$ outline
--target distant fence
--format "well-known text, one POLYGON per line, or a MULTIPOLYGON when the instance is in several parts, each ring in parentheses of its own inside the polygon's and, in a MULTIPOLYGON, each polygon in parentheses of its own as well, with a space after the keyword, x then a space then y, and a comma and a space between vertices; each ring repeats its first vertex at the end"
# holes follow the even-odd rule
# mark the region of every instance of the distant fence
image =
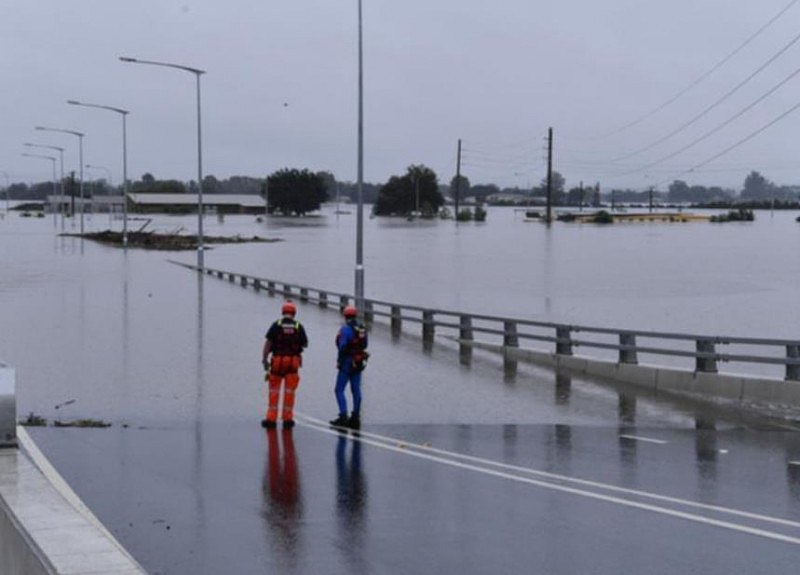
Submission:
MULTIPOLYGON (((405 322, 420 324, 423 343, 431 344, 439 330, 445 330, 454 335, 463 350, 471 349, 477 333, 489 336, 506 348, 519 348, 520 340, 547 343, 556 356, 572 356, 575 349, 581 347, 612 353, 618 364, 637 365, 641 355, 659 358, 680 358, 685 359, 683 369, 693 368, 694 373, 718 373, 720 363, 733 363, 776 366, 785 381, 800 382, 800 340, 730 337, 651 331, 605 328, 527 320, 430 308, 365 298, 365 321, 372 322, 378 317, 387 318, 393 333, 401 333, 405 322)), ((222 270, 204 268, 205 274, 276 295, 316 304, 323 308, 334 305, 342 308, 354 300, 353 295, 222 270)), ((199 267, 179 262, 172 262, 198 272, 199 267)))

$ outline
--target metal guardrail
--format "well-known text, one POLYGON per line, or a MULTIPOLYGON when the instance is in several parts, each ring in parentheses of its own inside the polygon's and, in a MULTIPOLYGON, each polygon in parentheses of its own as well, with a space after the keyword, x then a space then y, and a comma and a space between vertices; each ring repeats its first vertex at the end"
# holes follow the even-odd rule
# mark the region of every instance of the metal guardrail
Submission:
POLYGON ((17 443, 16 432, 16 401, 15 397, 16 371, 11 367, 0 361, 0 448, 16 447, 17 443))
MULTIPOLYGON (((401 333, 404 321, 421 324, 423 343, 432 343, 438 328, 455 331, 462 346, 467 348, 477 333, 501 337, 504 347, 518 347, 521 339, 552 344, 555 354, 571 356, 576 347, 616 351, 618 363, 638 364, 640 354, 685 358, 693 361, 694 372, 718 373, 719 363, 740 363, 784 366, 784 380, 789 381, 800 381, 800 340, 712 336, 680 333, 639 330, 627 330, 535 321, 430 308, 365 298, 365 321, 372 322, 377 317, 388 318, 392 333, 401 333), (772 349, 772 354, 751 353, 741 347, 752 347, 772 349), (673 347, 641 344, 654 341, 675 343, 673 347), (720 345, 733 350, 729 353, 719 353, 720 345)), ((341 309, 355 299, 353 295, 222 270, 205 268, 203 273, 259 290, 264 290, 271 296, 278 295, 295 298, 302 302, 315 303, 324 308, 335 303, 341 309)), ((179 262, 172 262, 198 272, 199 267, 179 262)))

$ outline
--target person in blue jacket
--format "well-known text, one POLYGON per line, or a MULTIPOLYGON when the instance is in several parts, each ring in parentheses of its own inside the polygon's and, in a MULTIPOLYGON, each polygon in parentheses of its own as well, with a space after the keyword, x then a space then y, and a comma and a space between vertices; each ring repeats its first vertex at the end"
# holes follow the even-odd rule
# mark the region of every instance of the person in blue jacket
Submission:
POLYGON ((369 355, 366 350, 368 343, 367 331, 363 324, 358 322, 356 307, 348 306, 342 311, 346 322, 338 331, 335 341, 338 350, 337 361, 338 372, 336 381, 335 394, 339 410, 339 417, 329 422, 333 426, 360 429, 361 385, 361 374, 365 367, 369 355), (349 418, 347 414, 347 400, 344 392, 349 381, 353 400, 353 409, 349 418))

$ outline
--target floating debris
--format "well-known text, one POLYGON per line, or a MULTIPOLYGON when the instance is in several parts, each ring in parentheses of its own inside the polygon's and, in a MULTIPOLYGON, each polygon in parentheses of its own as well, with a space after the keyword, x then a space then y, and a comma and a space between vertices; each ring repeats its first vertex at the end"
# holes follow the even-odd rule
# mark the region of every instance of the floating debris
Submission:
POLYGON ((47 420, 44 418, 34 414, 31 411, 25 420, 20 420, 19 424, 23 426, 29 426, 33 427, 38 426, 47 426, 47 420))
POLYGON ((85 419, 79 419, 81 420, 69 421, 63 421, 55 420, 52 424, 56 427, 67 427, 90 428, 106 428, 111 426, 112 424, 101 420, 85 419))
MULTIPOLYGON (((139 231, 128 232, 128 247, 156 250, 165 250, 176 251, 197 249, 197 235, 180 235, 176 233, 162 233, 139 231)), ((84 233, 64 233, 60 236, 83 238, 93 240, 104 244, 123 247, 122 232, 105 230, 100 232, 84 233)), ((269 243, 282 241, 281 239, 271 238, 231 236, 204 236, 204 244, 232 244, 257 242, 258 243, 269 243)))
POLYGON ((61 408, 65 406, 74 404, 76 401, 75 399, 71 399, 57 405, 54 407, 56 410, 61 408))

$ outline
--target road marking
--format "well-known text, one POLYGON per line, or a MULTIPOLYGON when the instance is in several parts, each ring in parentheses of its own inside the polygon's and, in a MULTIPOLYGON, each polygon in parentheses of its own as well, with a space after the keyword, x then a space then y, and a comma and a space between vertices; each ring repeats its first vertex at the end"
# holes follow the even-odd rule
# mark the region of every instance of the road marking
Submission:
POLYGON ((659 444, 666 444, 668 441, 656 439, 638 436, 622 434, 618 436, 623 439, 627 439, 644 442, 659 444))
MULTIPOLYGON (((796 528, 800 528, 800 523, 786 519, 758 514, 741 510, 712 505, 689 500, 592 481, 495 461, 412 443, 395 438, 359 430, 359 441, 363 437, 369 437, 381 442, 378 446, 387 448, 407 454, 416 455, 415 449, 440 455, 444 457, 493 466, 501 469, 572 483, 583 486, 651 499, 664 502, 720 513, 796 528), (393 444, 398 444, 400 441, 405 445, 402 449, 393 448, 393 444)), ((299 414, 300 421, 310 427, 339 434, 343 433, 330 428, 326 422, 303 414, 299 414)), ((796 464, 800 465, 799 460, 796 464)))
MULTIPOLYGON (((699 523, 796 545, 800 545, 800 538, 790 536, 775 532, 689 513, 593 492, 507 473, 456 461, 391 445, 359 436, 353 435, 351 439, 388 450, 431 461, 492 476, 601 501, 629 507, 699 523)), ((306 422, 301 423, 306 426, 329 435, 341 437, 343 431, 306 422)))

